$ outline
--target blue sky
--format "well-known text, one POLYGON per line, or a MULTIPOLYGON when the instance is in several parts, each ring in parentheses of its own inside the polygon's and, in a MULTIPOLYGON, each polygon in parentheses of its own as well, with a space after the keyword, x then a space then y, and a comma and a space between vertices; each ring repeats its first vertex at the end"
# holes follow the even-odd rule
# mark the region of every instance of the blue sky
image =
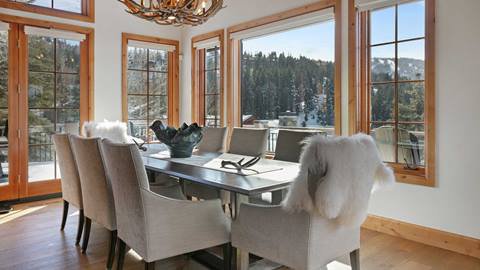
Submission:
MULTIPOLYGON (((314 59, 333 61, 334 57, 334 21, 329 21, 299 28, 262 37, 244 40, 243 45, 244 51, 252 53, 261 52, 268 53, 274 51, 278 53, 283 52, 288 55, 296 56, 297 57, 301 55, 314 59)), ((398 12, 398 30, 399 40, 424 36, 424 1, 420 1, 400 5, 398 12)), ((395 9, 393 7, 373 11, 371 17, 372 44, 378 43, 389 42, 394 40, 395 27, 394 23, 395 17, 395 9)), ((404 43, 399 45, 399 57, 405 57, 419 59, 424 59, 424 41, 419 41, 404 43)), ((394 57, 394 46, 383 46, 372 49, 372 56, 377 57, 394 57)))

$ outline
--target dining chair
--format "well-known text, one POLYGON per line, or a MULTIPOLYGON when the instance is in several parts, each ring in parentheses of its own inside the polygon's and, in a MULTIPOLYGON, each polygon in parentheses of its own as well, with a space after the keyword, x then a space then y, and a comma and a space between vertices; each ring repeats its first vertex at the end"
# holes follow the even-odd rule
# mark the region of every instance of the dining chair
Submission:
POLYGON ((111 270, 114 259, 117 236, 115 209, 111 187, 104 168, 100 151, 101 138, 87 138, 74 135, 70 135, 70 141, 72 149, 78 169, 83 197, 83 201, 85 220, 85 227, 83 235, 82 249, 82 253, 86 253, 88 245, 92 220, 101 225, 109 231, 109 244, 106 268, 111 270))
MULTIPOLYGON (((207 127, 202 130, 203 134, 203 138, 197 148, 199 151, 206 152, 223 152, 224 150, 227 129, 226 127, 218 128, 213 128, 207 127)), ((185 181, 184 184, 184 193, 189 197, 194 197, 202 199, 213 199, 220 198, 221 194, 220 190, 216 189, 203 185, 185 181)))
POLYGON ((319 269, 339 257, 349 253, 352 266, 352 270, 360 270, 359 250, 360 244, 360 227, 353 228, 339 225, 335 220, 330 220, 318 215, 310 214, 306 212, 290 213, 286 211, 280 206, 271 206, 247 204, 241 204, 238 218, 232 224, 232 245, 240 250, 241 256, 239 262, 242 270, 248 269, 248 254, 251 253, 291 268, 308 270, 319 269))
POLYGON ((280 129, 278 132, 274 157, 275 160, 278 160, 292 162, 299 162, 299 160, 303 145, 302 142, 308 137, 313 135, 318 134, 318 132, 312 131, 304 131, 290 130, 280 129))
POLYGON ((102 151, 103 159, 112 187, 114 197, 117 225, 119 246, 118 261, 117 265, 118 269, 122 269, 124 260, 126 245, 136 251, 144 260, 146 269, 154 269, 155 261, 179 255, 220 245, 224 245, 225 268, 229 269, 231 265, 229 253, 230 229, 230 221, 223 212, 219 200, 195 201, 179 200, 162 196, 151 191, 143 161, 138 150, 135 145, 117 144, 104 140, 102 144, 102 151))
POLYGON ((240 128, 234 128, 232 132, 229 148, 228 152, 234 154, 252 156, 265 156, 268 137, 269 131, 268 129, 240 128))
POLYGON ((61 176, 61 182, 63 205, 63 212, 61 226, 61 230, 63 231, 65 227, 69 209, 69 205, 72 205, 79 209, 79 219, 76 240, 75 244, 79 245, 82 234, 84 223, 84 214, 81 184, 77 167, 71 147, 68 134, 53 134, 52 138, 58 158, 58 163, 61 176))

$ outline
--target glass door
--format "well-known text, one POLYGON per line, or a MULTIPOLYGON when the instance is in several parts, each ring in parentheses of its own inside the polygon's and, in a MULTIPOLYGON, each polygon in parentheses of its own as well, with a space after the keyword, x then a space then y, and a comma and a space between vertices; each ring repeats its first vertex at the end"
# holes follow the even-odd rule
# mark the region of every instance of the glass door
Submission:
POLYGON ((32 183, 50 180, 59 179, 60 175, 52 138, 53 133, 65 133, 78 134, 80 127, 80 41, 33 35, 28 35, 28 158, 28 182, 32 183))
POLYGON ((58 133, 79 134, 81 123, 90 119, 89 105, 90 101, 90 53, 93 47, 89 39, 88 29, 80 30, 85 32, 70 32, 65 29, 59 30, 52 29, 50 25, 41 27, 12 23, 0 22, 0 201, 51 194, 61 192, 60 177, 56 155, 51 135, 58 133))
POLYGON ((17 102, 18 94, 14 89, 18 83, 17 70, 18 53, 15 44, 18 33, 18 25, 0 22, 0 201, 16 199, 19 193, 18 176, 18 139, 16 135, 18 110, 17 102))

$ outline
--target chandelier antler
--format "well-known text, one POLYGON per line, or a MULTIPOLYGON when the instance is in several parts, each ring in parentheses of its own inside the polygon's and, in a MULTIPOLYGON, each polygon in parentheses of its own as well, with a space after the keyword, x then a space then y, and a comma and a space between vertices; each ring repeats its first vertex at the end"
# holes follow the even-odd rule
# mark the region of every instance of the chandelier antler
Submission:
POLYGON ((184 24, 193 26, 202 24, 217 13, 223 6, 223 0, 117 0, 127 7, 126 11, 131 14, 144 19, 155 22, 161 25, 172 25, 179 26, 184 24))

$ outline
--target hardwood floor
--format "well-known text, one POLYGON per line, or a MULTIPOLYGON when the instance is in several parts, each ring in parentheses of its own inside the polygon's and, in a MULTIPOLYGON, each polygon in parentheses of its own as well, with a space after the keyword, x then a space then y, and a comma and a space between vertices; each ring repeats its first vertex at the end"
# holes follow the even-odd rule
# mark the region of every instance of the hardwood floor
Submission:
MULTIPOLYGON (((0 215, 0 269, 105 269, 105 263, 107 255, 108 232, 96 224, 92 224, 92 230, 87 254, 81 254, 79 246, 74 246, 78 216, 76 209, 71 209, 64 232, 60 231, 61 216, 63 207, 61 201, 57 199, 14 206, 14 211, 6 215, 0 215)), ((368 230, 362 230, 361 241, 361 266, 363 270, 480 270, 480 260, 474 258, 368 230)), ((157 268, 162 269, 203 269, 183 255, 160 263, 157 268)), ((125 258, 125 269, 143 269, 143 264, 140 258, 131 251, 125 258)), ((336 270, 351 269, 347 266, 348 258, 339 258, 339 262, 334 262, 328 266, 328 270, 336 270)))

